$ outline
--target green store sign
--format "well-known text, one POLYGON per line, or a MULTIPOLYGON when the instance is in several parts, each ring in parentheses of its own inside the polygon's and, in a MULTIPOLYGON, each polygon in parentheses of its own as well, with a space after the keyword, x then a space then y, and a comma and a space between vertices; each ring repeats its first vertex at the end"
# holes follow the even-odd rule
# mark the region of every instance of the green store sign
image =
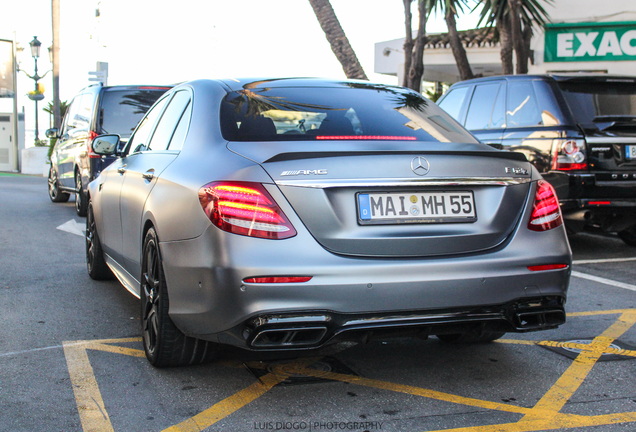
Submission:
POLYGON ((636 22, 614 22, 612 23, 587 23, 565 24, 548 24, 545 28, 545 39, 544 62, 577 62, 600 61, 636 61, 636 22))

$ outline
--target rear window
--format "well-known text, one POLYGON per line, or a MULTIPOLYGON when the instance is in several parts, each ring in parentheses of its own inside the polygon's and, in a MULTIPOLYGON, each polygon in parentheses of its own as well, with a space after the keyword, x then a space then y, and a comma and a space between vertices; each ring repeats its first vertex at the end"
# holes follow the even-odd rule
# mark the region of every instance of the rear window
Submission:
POLYGON ((578 123, 591 123, 595 121, 612 120, 612 117, 636 117, 636 84, 630 80, 623 82, 617 81, 611 82, 599 82, 595 81, 577 82, 567 81, 558 83, 573 115, 578 123))
POLYGON ((448 142, 476 142, 475 138, 446 113, 432 102, 412 92, 400 88, 360 84, 342 88, 317 88, 313 87, 245 89, 227 94, 221 106, 221 127, 224 138, 230 141, 299 141, 363 139, 368 140, 394 140, 448 142))
POLYGON ((99 134, 119 134, 121 137, 128 138, 144 115, 154 103, 168 88, 163 89, 113 90, 105 90, 102 97, 97 130, 99 134))

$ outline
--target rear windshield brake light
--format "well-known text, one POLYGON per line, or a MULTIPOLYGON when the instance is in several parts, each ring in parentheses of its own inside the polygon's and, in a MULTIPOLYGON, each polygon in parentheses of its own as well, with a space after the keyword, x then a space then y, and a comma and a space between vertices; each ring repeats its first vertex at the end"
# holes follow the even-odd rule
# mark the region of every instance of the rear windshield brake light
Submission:
POLYGON ((416 137, 408 136, 389 136, 367 135, 358 135, 336 136, 328 136, 320 135, 315 137, 318 140, 416 140, 416 137))

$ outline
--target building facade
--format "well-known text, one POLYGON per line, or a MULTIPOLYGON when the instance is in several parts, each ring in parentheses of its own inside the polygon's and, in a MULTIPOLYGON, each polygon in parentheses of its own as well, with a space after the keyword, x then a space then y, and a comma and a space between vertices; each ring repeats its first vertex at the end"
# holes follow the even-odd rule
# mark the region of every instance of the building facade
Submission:
MULTIPOLYGON (((542 28, 535 28, 531 46, 533 54, 529 67, 529 74, 539 74, 555 72, 594 72, 623 75, 636 75, 636 0, 611 0, 603 2, 596 0, 556 0, 551 4, 546 4, 545 8, 552 22, 542 28)), ((484 29, 461 31, 461 36, 473 73, 485 76, 501 74, 500 46, 493 33, 484 29)), ((424 81, 452 83, 459 81, 459 75, 446 34, 429 35, 424 57, 425 68, 424 81)), ((404 38, 375 43, 375 72, 398 76, 398 83, 402 82, 404 58, 403 50, 404 38)))

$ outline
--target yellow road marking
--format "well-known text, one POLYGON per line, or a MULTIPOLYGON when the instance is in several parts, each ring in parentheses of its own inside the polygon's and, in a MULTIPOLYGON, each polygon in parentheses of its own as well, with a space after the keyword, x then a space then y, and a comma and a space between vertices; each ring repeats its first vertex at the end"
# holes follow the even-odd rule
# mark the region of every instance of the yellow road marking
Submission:
POLYGON ((86 346, 87 350, 88 349, 96 350, 137 357, 145 357, 145 352, 142 350, 134 349, 123 347, 110 345, 99 343, 91 343, 86 346))
POLYGON ((283 375, 276 375, 269 373, 253 384, 233 395, 216 404, 208 409, 185 421, 164 430, 164 432, 198 432, 212 425, 238 410, 264 394, 277 384, 287 378, 283 375))
MULTIPOLYGON (((164 432, 180 432, 199 431, 212 425, 260 397, 293 374, 309 376, 413 395, 458 404, 491 410, 518 414, 523 417, 517 422, 492 425, 447 429, 443 431, 468 432, 530 432, 636 422, 636 412, 589 416, 560 413, 563 407, 584 381, 602 354, 618 354, 636 357, 636 351, 617 351, 610 345, 625 332, 636 324, 636 309, 623 309, 617 310, 570 313, 567 317, 579 317, 616 314, 620 315, 616 322, 589 344, 584 343, 503 339, 496 342, 508 344, 557 346, 580 350, 579 354, 570 366, 534 407, 530 408, 460 396, 428 389, 354 376, 312 369, 311 365, 319 358, 307 358, 277 365, 273 370, 248 387, 221 401, 195 416, 165 430, 164 432)), ((141 338, 127 338, 63 343, 82 426, 84 431, 113 431, 112 426, 108 417, 87 353, 88 349, 96 350, 137 357, 144 357, 143 351, 109 344, 139 342, 141 338)), ((249 362, 250 367, 263 369, 271 365, 259 362, 249 362)), ((228 367, 242 367, 242 363, 229 361, 219 364, 228 367)))
POLYGON ((86 350, 86 346, 64 342, 63 346, 80 419, 84 432, 98 432, 103 431, 105 432, 114 431, 107 412, 91 365, 86 350))
POLYGON ((580 353, 572 364, 535 406, 536 412, 527 416, 521 421, 536 420, 539 415, 544 416, 546 412, 559 412, 582 383, 605 350, 607 350, 613 341, 619 337, 636 323, 636 311, 627 311, 620 316, 619 319, 600 335, 593 340, 591 344, 591 349, 588 347, 580 353))

